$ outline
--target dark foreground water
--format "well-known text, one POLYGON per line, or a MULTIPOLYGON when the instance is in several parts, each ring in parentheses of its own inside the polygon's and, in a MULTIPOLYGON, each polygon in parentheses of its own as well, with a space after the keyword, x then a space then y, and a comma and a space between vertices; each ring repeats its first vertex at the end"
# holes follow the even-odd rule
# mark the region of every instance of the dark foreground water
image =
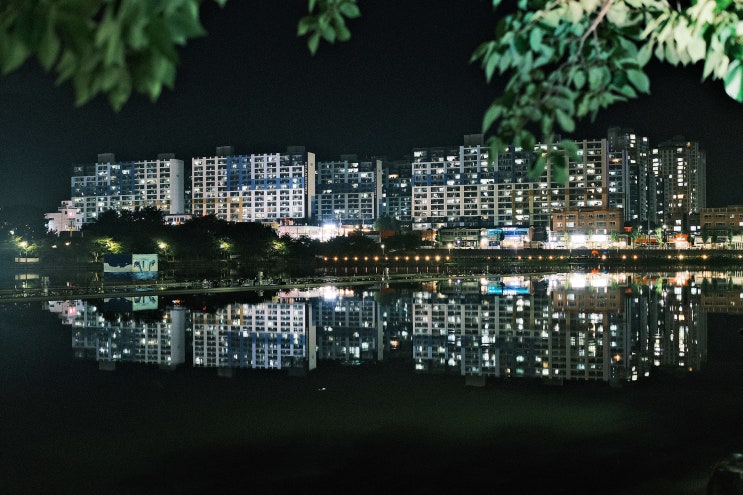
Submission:
MULTIPOLYGON (((674 366, 650 366, 648 375, 613 387, 605 379, 563 380, 558 386, 539 379, 498 376, 472 386, 465 373, 417 370, 420 342, 413 340, 411 352, 386 353, 387 359, 333 359, 324 338, 318 336, 319 357, 316 368, 300 374, 277 369, 200 367, 194 337, 201 328, 190 319, 186 326, 185 361, 171 368, 123 359, 108 367, 75 346, 75 318, 64 319, 37 303, 2 305, 0 316, 0 492, 9 494, 42 493, 108 494, 295 493, 503 493, 704 494, 712 468, 720 458, 743 447, 743 314, 707 313, 702 365, 692 371, 674 366)), ((374 314, 380 315, 399 302, 397 293, 389 302, 375 294, 374 314)), ((99 320, 121 321, 121 313, 101 314, 99 320)), ((206 302, 190 313, 214 313, 206 302)), ((533 293, 514 298, 538 305, 533 293)), ((429 312, 433 308, 421 303, 413 313, 429 312)), ((333 309, 346 313, 351 306, 335 303, 333 309)), ((484 295, 479 300, 492 306, 494 299, 484 295)), ((627 304, 606 313, 625 312, 627 304)), ((336 319, 335 342, 341 329, 336 319)), ((389 348, 387 335, 379 345, 389 348)))

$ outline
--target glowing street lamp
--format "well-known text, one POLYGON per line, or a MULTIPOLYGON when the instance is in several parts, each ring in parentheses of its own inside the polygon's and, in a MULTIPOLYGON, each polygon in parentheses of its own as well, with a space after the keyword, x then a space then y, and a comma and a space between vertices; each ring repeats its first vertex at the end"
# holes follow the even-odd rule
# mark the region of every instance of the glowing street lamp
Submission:
POLYGON ((24 257, 26 260, 27 262, 28 254, 28 242, 24 240, 19 243, 19 245, 24 251, 24 257))
POLYGON ((385 246, 384 244, 383 244, 380 245, 382 251, 382 255, 384 258, 385 246))

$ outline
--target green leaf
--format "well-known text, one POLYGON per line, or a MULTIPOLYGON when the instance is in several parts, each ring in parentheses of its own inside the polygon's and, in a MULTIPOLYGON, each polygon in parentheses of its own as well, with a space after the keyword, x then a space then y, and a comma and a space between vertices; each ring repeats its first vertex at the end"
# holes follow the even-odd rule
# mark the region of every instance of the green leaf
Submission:
POLYGON ((571 133, 575 131, 575 123, 572 117, 565 112, 559 108, 555 108, 555 115, 557 122, 562 129, 566 132, 571 133))
POLYGON ((543 30, 537 27, 538 26, 533 26, 529 35, 529 44, 532 51, 539 52, 542 47, 543 30))
POLYGON ((320 36, 319 34, 316 30, 308 39, 307 43, 310 51, 313 56, 317 51, 319 44, 320 36))
POLYGON ((492 76, 494 72, 499 59, 498 54, 494 53, 487 59, 485 66, 486 81, 489 82, 492 80, 492 76))
POLYGON ((603 84, 603 70, 598 67, 593 66, 589 68, 588 73, 589 85, 589 89, 594 90, 599 89, 603 84))
POLYGON ((310 16, 304 16, 299 20, 297 28, 297 36, 303 36, 309 32, 312 27, 314 22, 314 18, 310 16))
POLYGON ((739 102, 743 102, 743 66, 739 60, 735 60, 730 63, 724 79, 725 90, 728 95, 739 102))
POLYGON ((38 59, 44 69, 48 71, 53 65, 60 53, 61 45, 59 38, 54 31, 53 26, 49 25, 40 41, 38 49, 38 59))
POLYGON ((585 84, 586 80, 586 77, 584 72, 580 70, 576 70, 574 74, 573 75, 573 82, 576 89, 582 89, 585 84))
POLYGON ((351 34, 349 29, 344 25, 343 25, 336 27, 337 39, 340 41, 347 41, 351 38, 351 34))
POLYGON ((623 95, 629 98, 637 98, 637 94, 633 87, 627 84, 623 85, 617 85, 614 89, 623 95))
POLYGON ((10 36, 4 38, 5 44, 1 49, 3 54, 2 67, 3 73, 7 74, 15 70, 23 64, 30 54, 30 51, 25 44, 20 39, 10 36))
POLYGON ((322 30, 322 35, 325 40, 331 43, 335 42, 336 35, 334 27, 329 25, 326 25, 322 30))
POLYGON ((646 42, 641 46, 637 56, 637 62, 640 67, 644 67, 649 61, 652 56, 653 52, 653 42, 646 42))
POLYGON ((568 157, 574 161, 578 160, 577 155, 578 147, 577 143, 573 140, 566 139, 559 142, 559 146, 563 148, 568 157))
POLYGON ((648 76, 642 71, 633 69, 626 70, 626 75, 629 80, 635 88, 639 91, 646 94, 650 92, 650 84, 648 76))
POLYGON ((495 121, 503 114, 504 108, 500 105, 493 103, 488 108, 484 116, 482 126, 482 131, 487 132, 493 123, 495 121))
POLYGON ((553 171, 552 178, 553 182, 560 184, 567 184, 569 179, 568 170, 566 165, 564 161, 564 154, 560 153, 561 154, 555 154, 552 156, 553 160, 551 165, 552 173, 553 171))
POLYGON ((339 8, 340 12, 347 18, 357 18, 361 15, 359 7, 353 2, 348 1, 341 4, 339 8))
POLYGON ((529 164, 528 176, 532 179, 536 179, 540 177, 544 172, 546 167, 547 161, 545 154, 538 154, 537 158, 529 164))

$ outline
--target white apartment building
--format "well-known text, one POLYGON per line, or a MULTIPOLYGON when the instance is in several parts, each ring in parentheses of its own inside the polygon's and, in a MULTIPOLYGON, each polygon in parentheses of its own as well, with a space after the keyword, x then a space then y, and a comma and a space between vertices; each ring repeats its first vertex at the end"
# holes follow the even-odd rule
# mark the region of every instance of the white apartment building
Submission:
POLYGON ((82 218, 78 209, 73 206, 73 201, 62 201, 56 213, 47 213, 43 216, 47 221, 46 225, 48 233, 55 233, 59 236, 62 232, 74 232, 82 230, 82 218))
POLYGON ((578 141, 577 160, 568 160, 568 184, 559 184, 553 181, 553 170, 549 166, 538 179, 530 178, 528 172, 536 154, 547 152, 546 145, 537 145, 533 151, 510 148, 501 153, 493 164, 488 164, 488 148, 480 144, 473 144, 474 136, 468 136, 469 143, 456 149, 435 148, 414 150, 412 189, 413 228, 417 230, 438 229, 444 226, 516 226, 549 227, 553 210, 567 210, 588 207, 606 207, 609 196, 608 180, 609 154, 607 139, 578 141))
POLYGON ((414 230, 436 230, 445 226, 466 226, 479 225, 483 220, 492 222, 495 211, 495 178, 492 168, 488 164, 488 148, 482 145, 482 135, 478 135, 480 144, 470 144, 454 148, 421 148, 413 150, 412 175, 412 217, 414 230))
POLYGON ((289 147, 285 154, 275 153, 235 155, 232 146, 218 147, 215 156, 192 158, 191 192, 192 196, 191 207, 194 216, 214 215, 219 219, 236 222, 280 222, 284 220, 305 220, 311 217, 310 201, 315 195, 315 154, 306 152, 303 147, 289 147))
POLYGON ((71 199, 74 207, 78 209, 83 224, 95 222, 102 211, 111 210, 120 211, 125 210, 134 211, 139 208, 154 207, 166 213, 184 213, 184 163, 169 153, 159 154, 156 160, 117 162, 113 153, 98 154, 98 161, 94 164, 78 165, 74 166, 71 181, 71 199))

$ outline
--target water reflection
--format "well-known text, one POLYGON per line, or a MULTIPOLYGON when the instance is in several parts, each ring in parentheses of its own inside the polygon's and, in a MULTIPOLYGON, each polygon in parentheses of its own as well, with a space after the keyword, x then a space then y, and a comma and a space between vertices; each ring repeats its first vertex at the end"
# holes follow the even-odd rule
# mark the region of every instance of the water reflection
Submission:
POLYGON ((155 296, 97 301, 50 301, 47 308, 71 328, 74 358, 97 361, 101 369, 114 369, 117 362, 151 364, 170 369, 188 363, 194 368, 215 368, 220 375, 232 376, 236 369, 282 370, 295 375, 309 374, 317 367, 334 363, 353 365, 393 360, 405 363, 411 372, 462 375, 470 385, 484 385, 488 379, 527 378, 561 385, 565 380, 605 382, 616 386, 648 377, 655 366, 692 373, 704 366, 707 359, 707 312, 741 312, 743 292, 736 274, 685 273, 645 274, 572 273, 445 280, 424 285, 338 289, 330 287, 279 292, 263 302, 233 302, 210 308, 158 300, 155 296))

